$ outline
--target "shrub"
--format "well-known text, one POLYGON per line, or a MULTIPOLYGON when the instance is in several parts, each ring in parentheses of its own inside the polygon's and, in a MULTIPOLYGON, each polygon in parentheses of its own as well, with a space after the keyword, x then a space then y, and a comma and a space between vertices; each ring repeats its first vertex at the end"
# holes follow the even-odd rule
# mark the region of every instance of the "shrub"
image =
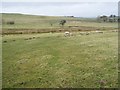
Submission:
POLYGON ((7 24, 12 25, 16 23, 13 21, 7 21, 7 24))

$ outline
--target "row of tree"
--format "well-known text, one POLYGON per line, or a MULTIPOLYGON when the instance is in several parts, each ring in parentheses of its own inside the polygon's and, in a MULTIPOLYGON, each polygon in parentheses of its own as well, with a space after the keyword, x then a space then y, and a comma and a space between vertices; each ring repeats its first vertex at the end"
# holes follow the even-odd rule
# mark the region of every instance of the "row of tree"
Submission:
POLYGON ((102 15, 104 16, 98 16, 97 19, 98 22, 116 22, 120 21, 118 17, 119 16, 113 15, 109 15, 111 16, 102 15))

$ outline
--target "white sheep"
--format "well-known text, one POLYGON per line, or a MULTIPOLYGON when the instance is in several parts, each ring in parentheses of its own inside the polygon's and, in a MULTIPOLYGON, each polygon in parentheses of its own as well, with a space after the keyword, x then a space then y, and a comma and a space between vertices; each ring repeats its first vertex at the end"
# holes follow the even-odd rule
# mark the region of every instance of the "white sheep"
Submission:
POLYGON ((94 31, 97 33, 103 33, 103 31, 94 31))
POLYGON ((67 31, 63 34, 66 36, 70 36, 70 32, 67 31))

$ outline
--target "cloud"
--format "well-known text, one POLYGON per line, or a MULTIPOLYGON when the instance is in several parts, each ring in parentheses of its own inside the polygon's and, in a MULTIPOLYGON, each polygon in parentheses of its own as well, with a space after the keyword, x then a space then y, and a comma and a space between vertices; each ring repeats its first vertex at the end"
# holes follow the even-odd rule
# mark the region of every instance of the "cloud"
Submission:
POLYGON ((119 0, 18 0, 20 1, 16 0, 1 0, 4 2, 119 2, 119 0))
POLYGON ((26 14, 41 15, 59 16, 72 16, 70 15, 74 16, 87 17, 95 17, 99 15, 104 15, 102 14, 106 15, 115 14, 117 15, 119 13, 117 13, 118 11, 117 9, 118 5, 117 7, 118 4, 114 2, 114 3, 109 2, 103 3, 104 2, 99 3, 95 2, 78 2, 74 3, 68 2, 70 3, 66 2, 45 2, 47 3, 43 2, 31 2, 33 3, 27 2, 20 2, 22 3, 14 2, 4 2, 3 5, 3 12, 6 13, 22 13, 26 14))

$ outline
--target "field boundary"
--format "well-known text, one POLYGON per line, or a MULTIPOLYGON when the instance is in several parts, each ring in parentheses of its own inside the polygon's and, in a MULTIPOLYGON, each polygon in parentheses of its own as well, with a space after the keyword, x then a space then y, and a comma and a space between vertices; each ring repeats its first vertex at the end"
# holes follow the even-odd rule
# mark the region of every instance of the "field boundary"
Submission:
POLYGON ((114 30, 117 28, 107 28, 103 27, 101 28, 91 27, 77 26, 78 27, 74 26, 68 26, 68 28, 64 27, 66 28, 62 27, 64 28, 53 28, 49 29, 51 28, 47 29, 23 29, 25 28, 17 29, 13 28, 9 29, 2 29, 2 33, 1 31, 0 34, 4 34, 2 35, 7 34, 26 34, 39 33, 49 33, 62 32, 68 31, 73 32, 86 31, 97 31, 95 30, 100 31, 98 30, 102 31, 109 30, 114 30))

